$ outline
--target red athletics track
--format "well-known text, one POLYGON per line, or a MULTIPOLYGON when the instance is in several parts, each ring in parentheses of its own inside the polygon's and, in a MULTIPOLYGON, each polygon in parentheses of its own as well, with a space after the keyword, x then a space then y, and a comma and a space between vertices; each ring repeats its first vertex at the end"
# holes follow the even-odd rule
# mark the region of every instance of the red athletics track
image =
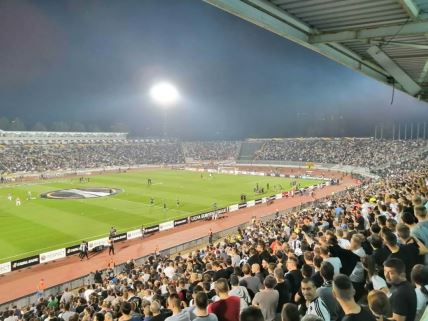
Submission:
MULTIPOLYGON (((302 196, 286 199, 276 200, 273 205, 267 206, 263 204, 237 211, 223 219, 215 221, 200 221, 180 226, 171 231, 165 231, 149 236, 143 240, 137 239, 116 244, 115 248, 116 254, 114 258, 116 264, 125 263, 128 259, 141 257, 153 253, 158 246, 160 251, 192 240, 207 236, 210 228, 214 233, 248 222, 252 216, 262 217, 273 213, 276 209, 283 210, 314 200, 309 196, 302 196)), ((89 274, 93 271, 107 268, 110 258, 107 251, 91 255, 89 260, 80 261, 76 255, 56 261, 9 273, 0 277, 0 303, 4 303, 35 292, 40 279, 44 277, 46 288, 89 274)), ((316 191, 316 198, 321 198, 342 190, 349 186, 355 185, 355 181, 348 176, 343 179, 340 185, 329 186, 316 191)))

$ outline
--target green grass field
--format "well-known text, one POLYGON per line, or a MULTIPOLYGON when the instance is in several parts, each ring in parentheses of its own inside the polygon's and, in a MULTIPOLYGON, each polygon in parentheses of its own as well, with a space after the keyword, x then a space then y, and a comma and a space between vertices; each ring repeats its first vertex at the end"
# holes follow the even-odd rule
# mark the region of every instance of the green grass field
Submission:
MULTIPOLYGON (((11 185, 1 185, 0 191, 0 263, 76 244, 83 240, 89 240, 107 236, 110 226, 115 226, 119 233, 137 228, 142 224, 146 226, 211 210, 214 202, 220 207, 239 203, 241 193, 247 194, 247 201, 276 193, 273 185, 282 185, 284 191, 290 190, 290 179, 284 178, 237 175, 225 175, 215 174, 211 178, 206 172, 201 179, 201 173, 183 171, 157 170, 149 171, 121 173, 90 177, 90 183, 80 183, 78 178, 42 181, 25 184, 11 185), (63 188, 103 187, 120 188, 124 191, 114 196, 92 199, 60 200, 39 198, 42 193, 63 188), (256 194, 252 192, 257 182, 261 187, 270 184, 270 191, 264 195, 256 194), (22 206, 15 206, 15 197, 21 198, 22 206), (35 199, 27 200, 27 191, 30 191, 35 199), (151 186, 146 185, 149 177, 154 181, 151 186), (6 200, 9 193, 13 195, 13 201, 6 200), (150 205, 150 197, 155 198, 155 205, 150 205), (167 210, 162 209, 164 200, 167 205, 167 210), (181 206, 175 205, 178 198, 181 206)), ((298 180, 302 187, 320 183, 317 180, 298 180)))

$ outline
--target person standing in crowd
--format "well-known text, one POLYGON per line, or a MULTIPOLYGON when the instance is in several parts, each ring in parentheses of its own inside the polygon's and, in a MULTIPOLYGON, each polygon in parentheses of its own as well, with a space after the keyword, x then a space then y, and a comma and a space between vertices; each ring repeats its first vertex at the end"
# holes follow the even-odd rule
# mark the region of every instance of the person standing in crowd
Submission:
POLYGON ((292 303, 288 303, 284 305, 281 312, 281 321, 300 321, 300 316, 298 308, 295 304, 292 303))
POLYGON ((196 317, 191 321, 218 321, 218 319, 216 315, 212 313, 208 313, 207 309, 208 305, 208 299, 207 294, 202 291, 197 293, 196 294, 195 299, 195 303, 196 307, 194 311, 194 313, 196 317))
POLYGON ((276 280, 277 284, 276 284, 275 288, 278 292, 279 296, 278 300, 277 315, 277 319, 279 319, 282 310, 284 305, 289 302, 290 302, 290 297, 291 295, 290 290, 290 286, 284 279, 284 272, 282 268, 283 267, 276 267, 274 270, 274 276, 276 280))
POLYGON ((219 321, 239 321, 240 307, 240 298, 236 296, 229 296, 229 288, 228 281, 223 278, 219 278, 215 283, 215 290, 219 299, 218 301, 211 303, 208 307, 208 312, 216 315, 219 321))
MULTIPOLYGON (((418 222, 415 227, 411 231, 411 235, 421 241, 425 246, 426 247, 428 247, 428 224, 427 205, 423 206, 424 205, 414 206, 414 213, 418 220, 418 222)), ((424 257, 424 264, 428 266, 428 252, 424 257)))
POLYGON ((256 307, 250 306, 251 307, 246 307, 242 312, 240 316, 240 321, 265 321, 265 320, 262 313, 260 309, 256 307))
POLYGON ((428 267, 421 264, 418 264, 413 267, 411 274, 411 279, 416 288, 415 290, 417 299, 417 315, 414 321, 420 321, 418 320, 424 321, 421 318, 425 310, 428 310, 428 267))
POLYGON ((153 300, 150 305, 150 310, 153 316, 151 320, 152 321, 164 321, 166 317, 166 314, 161 312, 161 306, 158 301, 153 300))
POLYGON ((392 319, 396 321, 414 321, 416 315, 417 301, 415 289, 406 278, 406 267, 402 260, 395 258, 390 258, 384 262, 384 270, 386 281, 393 286, 390 288, 391 294, 389 298, 391 304, 393 315, 392 319))
POLYGON ((251 304, 251 298, 248 291, 246 287, 244 286, 239 285, 239 280, 237 275, 233 274, 230 277, 231 290, 229 291, 229 295, 233 296, 232 295, 240 297, 240 311, 242 312, 243 309, 247 307, 251 304))
POLYGON ((332 288, 332 284, 334 275, 334 268, 332 264, 328 261, 324 261, 321 265, 320 272, 321 276, 323 279, 323 283, 321 287, 317 288, 317 294, 322 300, 326 305, 330 314, 331 321, 335 321, 340 320, 343 314, 341 310, 340 306, 333 294, 332 288))
POLYGON ((306 301, 306 315, 312 314, 321 317, 325 321, 329 321, 331 320, 329 311, 327 306, 323 300, 318 296, 316 291, 317 289, 313 280, 309 278, 304 278, 301 283, 301 290, 304 297, 306 301))
POLYGON ((167 317, 164 321, 191 321, 190 319, 190 315, 188 311, 182 309, 182 303, 177 293, 170 293, 170 294, 167 300, 167 304, 168 308, 172 311, 172 316, 167 317))
POLYGON ((295 257, 291 256, 287 259, 286 263, 286 267, 288 271, 285 275, 285 281, 290 285, 291 295, 291 302, 295 304, 295 296, 296 294, 299 290, 301 282, 303 278, 301 271, 298 269, 298 265, 297 260, 295 257))
POLYGON ((355 290, 350 279, 347 275, 339 274, 334 277, 333 282, 333 293, 335 297, 339 303, 345 315, 344 316, 341 321, 376 321, 375 317, 369 312, 356 303, 354 299, 355 290))
POLYGON ((389 316, 391 312, 391 308, 387 295, 383 292, 378 290, 374 290, 370 292, 369 293, 367 298, 368 302, 368 305, 371 311, 378 320, 379 321, 392 321, 392 319, 388 319, 388 315, 389 316))
POLYGON ((276 317, 276 312, 278 304, 279 296, 278 291, 274 289, 276 282, 275 277, 268 275, 264 280, 263 285, 264 283, 264 289, 257 293, 255 295, 252 301, 252 304, 260 308, 262 312, 265 321, 274 321, 276 317))

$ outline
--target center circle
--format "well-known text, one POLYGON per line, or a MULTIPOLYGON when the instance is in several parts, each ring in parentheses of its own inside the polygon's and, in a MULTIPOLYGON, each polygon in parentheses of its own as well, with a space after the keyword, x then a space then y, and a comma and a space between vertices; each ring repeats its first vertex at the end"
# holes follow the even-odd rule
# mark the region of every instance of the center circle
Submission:
POLYGON ((111 196, 122 192, 122 190, 118 188, 98 187, 93 187, 91 188, 78 188, 66 189, 51 191, 39 195, 43 198, 52 199, 87 199, 103 197, 111 196))

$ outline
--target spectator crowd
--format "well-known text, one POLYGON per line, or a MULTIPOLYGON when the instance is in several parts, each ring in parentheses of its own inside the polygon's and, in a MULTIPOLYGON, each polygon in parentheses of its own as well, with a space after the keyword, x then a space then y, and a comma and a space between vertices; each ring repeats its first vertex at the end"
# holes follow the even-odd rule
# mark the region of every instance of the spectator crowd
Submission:
POLYGON ((0 152, 0 165, 3 171, 12 173, 21 172, 39 172, 71 169, 100 168, 108 166, 126 166, 144 164, 172 164, 183 163, 184 161, 180 143, 176 141, 130 141, 100 144, 44 144, 22 145, 4 145, 0 152))
MULTIPOLYGON (((127 166, 147 164, 183 164, 186 160, 203 161, 228 161, 238 159, 241 146, 241 141, 213 141, 181 142, 174 140, 127 140, 122 142, 87 144, 60 144, 0 145, 0 172, 7 173, 42 172, 48 171, 93 168, 100 168, 108 166, 127 166)), ((254 156, 254 160, 313 162, 328 164, 349 165, 368 168, 374 173, 383 176, 401 172, 405 170, 410 171, 422 168, 428 159, 428 142, 424 140, 395 141, 351 138, 337 138, 333 139, 311 138, 309 139, 280 139, 266 140, 254 156)))
POLYGON ((115 273, 111 270, 93 273, 93 282, 86 287, 71 291, 67 289, 55 296, 42 297, 34 305, 22 308, 13 307, 1 313, 0 320, 11 321, 204 321, 369 321, 377 320, 414 321, 428 321, 428 298, 428 171, 425 167, 414 172, 396 173, 384 179, 363 181, 361 185, 347 190, 290 213, 280 215, 269 221, 253 221, 246 227, 220 241, 185 255, 166 257, 154 254, 139 266, 131 259, 121 272, 115 273))
POLYGON ((232 160, 237 159, 240 150, 241 142, 237 141, 197 141, 193 142, 183 142, 182 144, 185 157, 190 158, 194 160, 208 160, 215 161, 228 160, 232 160))
POLYGON ((309 139, 297 139, 269 140, 265 142, 255 156, 255 160, 270 160, 312 162, 327 164, 349 165, 361 167, 376 168, 400 163, 405 159, 410 159, 419 155, 428 148, 428 144, 426 140, 415 140, 411 141, 401 140, 382 140, 366 139, 338 138, 332 139, 313 138, 309 139))

